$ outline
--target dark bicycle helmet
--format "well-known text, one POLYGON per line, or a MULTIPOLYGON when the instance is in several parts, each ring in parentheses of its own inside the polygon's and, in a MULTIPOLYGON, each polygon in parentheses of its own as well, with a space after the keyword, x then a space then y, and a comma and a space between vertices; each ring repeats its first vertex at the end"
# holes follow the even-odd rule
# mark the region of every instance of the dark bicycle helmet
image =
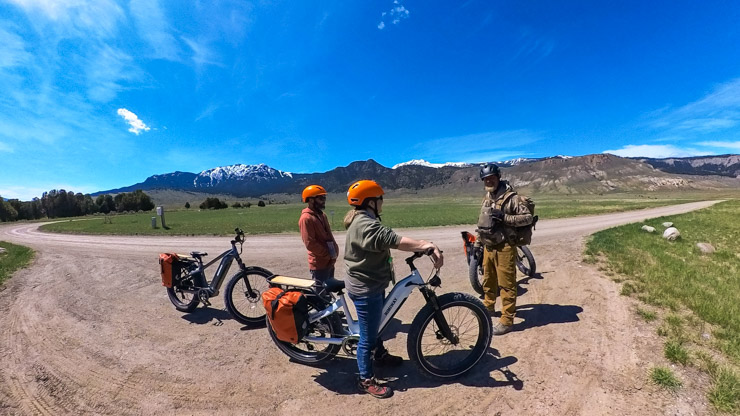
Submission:
POLYGON ((480 169, 480 178, 481 180, 485 178, 490 176, 495 175, 500 177, 500 172, 499 168, 496 164, 490 163, 489 163, 485 165, 480 169))

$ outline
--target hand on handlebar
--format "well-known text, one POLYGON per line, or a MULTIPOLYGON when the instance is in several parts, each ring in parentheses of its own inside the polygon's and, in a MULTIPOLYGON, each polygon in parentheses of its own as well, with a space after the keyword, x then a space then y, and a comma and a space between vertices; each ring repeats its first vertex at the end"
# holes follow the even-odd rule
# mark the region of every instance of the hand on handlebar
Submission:
POLYGON ((424 253, 432 258, 433 264, 434 262, 434 267, 438 269, 442 267, 444 263, 444 258, 441 250, 437 246, 432 243, 429 243, 430 246, 425 248, 424 253))

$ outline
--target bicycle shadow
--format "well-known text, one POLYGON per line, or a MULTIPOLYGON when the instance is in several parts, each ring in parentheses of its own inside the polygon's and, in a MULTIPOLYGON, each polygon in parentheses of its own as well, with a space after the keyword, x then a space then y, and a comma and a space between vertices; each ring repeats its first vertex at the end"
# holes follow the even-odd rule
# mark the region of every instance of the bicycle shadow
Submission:
POLYGON ((578 314, 583 312, 583 308, 576 305, 536 304, 529 304, 517 306, 516 311, 516 317, 523 319, 523 322, 514 324, 514 331, 521 331, 532 328, 553 324, 576 322, 580 320, 578 314))
MULTIPOLYGON (((384 368, 376 370, 376 376, 381 380, 385 380, 395 391, 406 391, 414 389, 436 388, 449 384, 460 384, 473 387, 511 387, 518 391, 524 388, 524 382, 508 367, 518 361, 514 356, 501 357, 496 349, 489 346, 489 350, 484 356, 468 373, 458 379, 450 380, 431 379, 421 374, 413 362, 405 360, 401 366, 394 368, 384 368), (499 372, 501 374, 494 378, 491 373, 499 372)), ((320 368, 326 371, 314 376, 314 380, 328 390, 341 395, 358 394, 356 383, 358 372, 357 364, 355 359, 346 357, 337 357, 320 368)))
POLYGON ((191 312, 182 315, 182 319, 189 321, 191 323, 200 325, 210 323, 214 320, 213 325, 218 326, 223 325, 223 321, 233 319, 230 313, 224 309, 219 309, 207 307, 200 307, 191 312))

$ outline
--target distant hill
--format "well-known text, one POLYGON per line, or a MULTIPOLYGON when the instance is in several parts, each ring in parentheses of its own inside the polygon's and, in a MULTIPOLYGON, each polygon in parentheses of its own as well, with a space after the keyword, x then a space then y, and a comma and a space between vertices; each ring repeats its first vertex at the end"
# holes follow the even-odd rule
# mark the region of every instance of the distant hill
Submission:
MULTIPOLYGON (((434 188, 450 190, 480 189, 479 166, 466 164, 441 164, 437 167, 424 161, 413 161, 388 168, 371 159, 366 161, 358 161, 321 173, 299 174, 280 171, 265 165, 234 165, 210 169, 199 173, 177 172, 151 176, 141 183, 125 187, 99 192, 95 194, 129 192, 136 189, 149 190, 165 190, 230 195, 240 198, 274 194, 296 194, 309 184, 321 184, 330 192, 344 193, 350 184, 359 179, 374 179, 390 190, 400 189, 415 190, 434 188)), ((498 162, 502 168, 502 175, 518 187, 533 192, 564 193, 594 193, 688 189, 717 189, 740 188, 740 180, 737 176, 740 155, 729 155, 709 158, 663 159, 638 159, 624 158, 608 154, 596 154, 577 157, 560 156, 537 159, 519 159, 512 161, 498 162), (678 173, 665 171, 664 166, 683 170, 678 173)))
POLYGON ((665 158, 661 159, 647 158, 635 158, 651 165, 652 166, 665 172, 672 173, 694 175, 716 175, 740 178, 740 155, 720 155, 718 156, 705 156, 681 158, 665 158))

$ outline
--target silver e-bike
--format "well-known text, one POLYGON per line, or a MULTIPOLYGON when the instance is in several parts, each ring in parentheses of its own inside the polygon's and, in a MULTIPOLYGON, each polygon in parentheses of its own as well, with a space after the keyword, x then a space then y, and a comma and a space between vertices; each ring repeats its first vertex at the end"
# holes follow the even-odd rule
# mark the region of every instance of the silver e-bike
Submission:
MULTIPOLYGON (((418 288, 426 300, 426 305, 422 307, 413 320, 407 337, 407 349, 409 357, 425 375, 437 378, 451 379, 462 375, 471 369, 485 354, 492 339, 492 323, 483 302, 468 294, 460 293, 448 293, 437 296, 434 290, 442 284, 437 269, 433 269, 430 277, 426 282, 415 266, 413 261, 428 253, 416 253, 405 260, 411 270, 410 275, 396 283, 384 301, 379 333, 381 334, 414 289, 418 288)), ((295 343, 278 340, 268 320, 268 329, 272 339, 280 350, 298 362, 311 364, 335 357, 342 349, 348 356, 356 356, 360 330, 358 321, 352 318, 343 289, 344 281, 332 279, 322 283, 311 280, 277 275, 268 279, 272 286, 279 286, 287 290, 298 290, 304 293, 309 304, 308 328, 304 337, 295 343)))

